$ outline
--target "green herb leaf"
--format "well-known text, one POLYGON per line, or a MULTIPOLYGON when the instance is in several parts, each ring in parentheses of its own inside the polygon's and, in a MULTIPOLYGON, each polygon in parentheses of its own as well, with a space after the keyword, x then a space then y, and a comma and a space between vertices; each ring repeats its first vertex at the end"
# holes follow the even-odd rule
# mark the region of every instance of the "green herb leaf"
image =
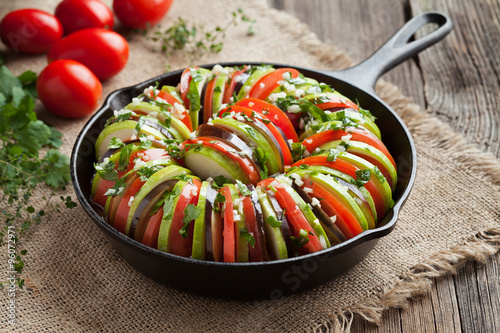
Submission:
POLYGON ((268 216, 266 219, 266 221, 271 227, 276 228, 280 227, 282 223, 282 221, 278 220, 276 217, 272 216, 268 216))
POLYGON ((107 148, 110 149, 117 149, 123 147, 125 145, 122 141, 122 140, 116 137, 113 137, 110 142, 107 148))
POLYGON ((246 185, 243 184, 240 180, 236 180, 236 181, 240 194, 244 196, 251 196, 252 192, 248 189, 246 185))
POLYGON ((188 236, 188 230, 190 225, 193 220, 197 219, 201 212, 201 207, 197 206, 193 204, 188 204, 186 208, 184 209, 183 226, 179 231, 179 232, 183 238, 187 238, 188 236))
POLYGON ((214 182, 216 183, 217 187, 221 187, 225 185, 224 184, 232 183, 233 182, 229 179, 224 177, 225 176, 220 175, 215 177, 214 178, 214 182))
POLYGON ((117 168, 117 170, 122 171, 126 170, 128 166, 131 155, 134 148, 134 145, 126 145, 120 150, 119 161, 117 168))
POLYGON ((309 242, 309 237, 310 233, 303 229, 300 229, 299 236, 297 237, 292 236, 290 237, 291 239, 298 248, 301 248, 309 242))
POLYGON ((243 229, 241 229, 239 233, 241 238, 247 241, 250 245, 250 246, 254 247, 256 242, 256 240, 254 236, 245 228, 243 229))

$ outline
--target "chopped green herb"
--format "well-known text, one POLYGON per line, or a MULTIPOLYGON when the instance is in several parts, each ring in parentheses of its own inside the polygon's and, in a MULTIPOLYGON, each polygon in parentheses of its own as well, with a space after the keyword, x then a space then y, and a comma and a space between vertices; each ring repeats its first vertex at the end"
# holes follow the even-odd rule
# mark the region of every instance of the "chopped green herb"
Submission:
POLYGON ((201 207, 197 206, 193 204, 188 204, 184 210, 184 216, 182 221, 183 225, 183 226, 179 231, 179 232, 183 239, 188 237, 188 230, 190 225, 193 220, 197 219, 201 212, 201 207))
POLYGON ((119 161, 117 168, 117 170, 122 171, 127 169, 132 152, 135 146, 133 145, 126 145, 120 150, 119 161))
POLYGON ((291 239, 298 248, 301 248, 309 242, 309 235, 313 235, 313 234, 309 232, 309 233, 305 230, 304 229, 300 229, 299 236, 297 237, 292 236, 290 237, 291 239))
POLYGON ((281 226, 282 222, 283 221, 278 220, 276 217, 272 216, 268 216, 266 219, 266 221, 271 227, 276 228, 281 226))
POLYGON ((244 196, 251 196, 252 192, 248 189, 246 185, 243 184, 240 180, 236 180, 236 181, 240 194, 244 196))
POLYGON ((105 193, 106 196, 112 196, 121 195, 123 192, 125 188, 125 177, 122 177, 116 181, 113 187, 108 189, 105 193))
POLYGON ((103 162, 99 164, 95 163, 94 166, 96 170, 96 171, 102 179, 110 181, 116 181, 118 178, 118 174, 117 172, 115 162, 107 160, 109 161, 103 161, 103 162))
POLYGON ((219 175, 215 177, 214 176, 214 181, 218 187, 220 187, 224 186, 224 184, 232 183, 233 182, 229 179, 224 177, 225 176, 219 175))
POLYGON ((269 155, 269 153, 264 151, 262 148, 258 147, 254 151, 255 156, 260 167, 260 170, 261 178, 264 179, 268 178, 268 169, 266 165, 269 155))
POLYGON ((245 240, 250 244, 250 246, 254 247, 256 242, 256 240, 254 236, 245 228, 243 229, 241 229, 239 235, 240 233, 240 237, 245 240))
POLYGON ((110 142, 107 148, 110 149, 117 149, 123 147, 125 144, 119 138, 115 137, 113 137, 110 142))
POLYGON ((152 144, 152 140, 148 139, 148 137, 144 134, 143 133, 139 135, 139 139, 141 143, 140 146, 141 149, 147 149, 151 148, 152 144))

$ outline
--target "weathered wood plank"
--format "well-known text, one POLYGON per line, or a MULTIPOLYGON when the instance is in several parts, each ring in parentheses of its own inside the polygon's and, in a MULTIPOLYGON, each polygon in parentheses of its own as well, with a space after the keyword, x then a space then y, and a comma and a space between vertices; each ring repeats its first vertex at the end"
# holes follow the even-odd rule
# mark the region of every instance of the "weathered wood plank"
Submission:
POLYGON ((448 14, 454 23, 455 29, 445 40, 434 47, 421 53, 419 59, 425 84, 425 95, 430 111, 448 123, 461 133, 472 143, 476 143, 481 149, 489 151, 500 157, 500 56, 500 1, 494 0, 480 0, 476 1, 460 0, 411 0, 411 7, 414 15, 429 10, 439 10, 448 14))
MULTIPOLYGON (((405 21, 405 9, 402 2, 398 0, 383 1, 353 0, 330 1, 314 0, 303 1, 297 0, 268 0, 271 5, 294 15, 309 25, 312 31, 316 33, 321 40, 332 44, 347 52, 357 63, 365 59, 386 41, 405 21)), ((410 60, 399 66, 383 76, 384 79, 397 85, 405 95, 410 96, 420 107, 425 107, 422 81, 419 70, 414 61, 410 60)))

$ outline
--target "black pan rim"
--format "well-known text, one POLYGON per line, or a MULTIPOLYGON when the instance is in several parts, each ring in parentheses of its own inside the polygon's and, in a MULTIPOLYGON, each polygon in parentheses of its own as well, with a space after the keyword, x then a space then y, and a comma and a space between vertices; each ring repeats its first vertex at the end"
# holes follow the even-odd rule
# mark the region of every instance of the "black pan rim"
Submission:
POLYGON ((417 158, 415 145, 408 129, 397 113, 375 94, 366 92, 350 83, 335 77, 335 72, 318 70, 276 63, 262 62, 229 62, 223 63, 204 64, 198 67, 212 67, 218 64, 224 66, 233 66, 250 65, 254 66, 265 65, 271 65, 276 68, 285 67, 291 67, 301 71, 314 72, 334 79, 363 92, 378 101, 398 122, 406 136, 411 151, 412 163, 407 185, 403 192, 384 219, 391 215, 390 219, 381 226, 363 232, 355 237, 326 249, 313 253, 292 258, 262 262, 238 263, 230 263, 207 261, 185 258, 151 248, 119 232, 111 226, 95 212, 83 194, 79 183, 80 179, 77 174, 77 158, 83 139, 93 124, 101 119, 103 114, 110 110, 112 100, 122 92, 135 90, 139 86, 153 85, 157 82, 171 76, 179 75, 184 69, 178 70, 157 76, 136 84, 115 90, 108 95, 99 109, 85 124, 77 137, 73 147, 70 163, 70 169, 73 186, 78 199, 87 215, 105 232, 116 240, 147 255, 163 257, 167 260, 173 260, 193 265, 230 268, 254 267, 288 265, 312 258, 318 258, 324 255, 331 256, 339 254, 371 240, 382 238, 392 232, 397 222, 400 211, 411 191, 416 177, 417 163, 417 158))

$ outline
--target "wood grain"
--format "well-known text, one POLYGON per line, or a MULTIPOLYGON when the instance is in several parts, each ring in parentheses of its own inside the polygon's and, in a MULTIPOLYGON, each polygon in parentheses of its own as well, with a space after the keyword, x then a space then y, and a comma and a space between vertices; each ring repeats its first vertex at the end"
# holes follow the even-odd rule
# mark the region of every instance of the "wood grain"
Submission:
MULTIPOLYGON (((268 0, 270 5, 294 15, 306 23, 321 40, 333 44, 346 51, 357 62, 366 58, 384 42, 408 19, 424 11, 439 10, 449 14, 455 25, 454 32, 444 40, 388 73, 383 78, 395 84, 419 105, 449 124, 458 132, 463 134, 470 143, 475 143, 481 149, 500 157, 500 0, 407 0, 403 1, 391 0, 378 1, 360 0, 268 0)), ((354 318, 352 332, 500 332, 500 253, 484 264, 468 263, 455 275, 434 279, 431 293, 412 299, 406 309, 390 309, 384 313, 381 327, 370 324, 359 318, 354 318)), ((429 31, 424 28, 417 35, 429 31)))

